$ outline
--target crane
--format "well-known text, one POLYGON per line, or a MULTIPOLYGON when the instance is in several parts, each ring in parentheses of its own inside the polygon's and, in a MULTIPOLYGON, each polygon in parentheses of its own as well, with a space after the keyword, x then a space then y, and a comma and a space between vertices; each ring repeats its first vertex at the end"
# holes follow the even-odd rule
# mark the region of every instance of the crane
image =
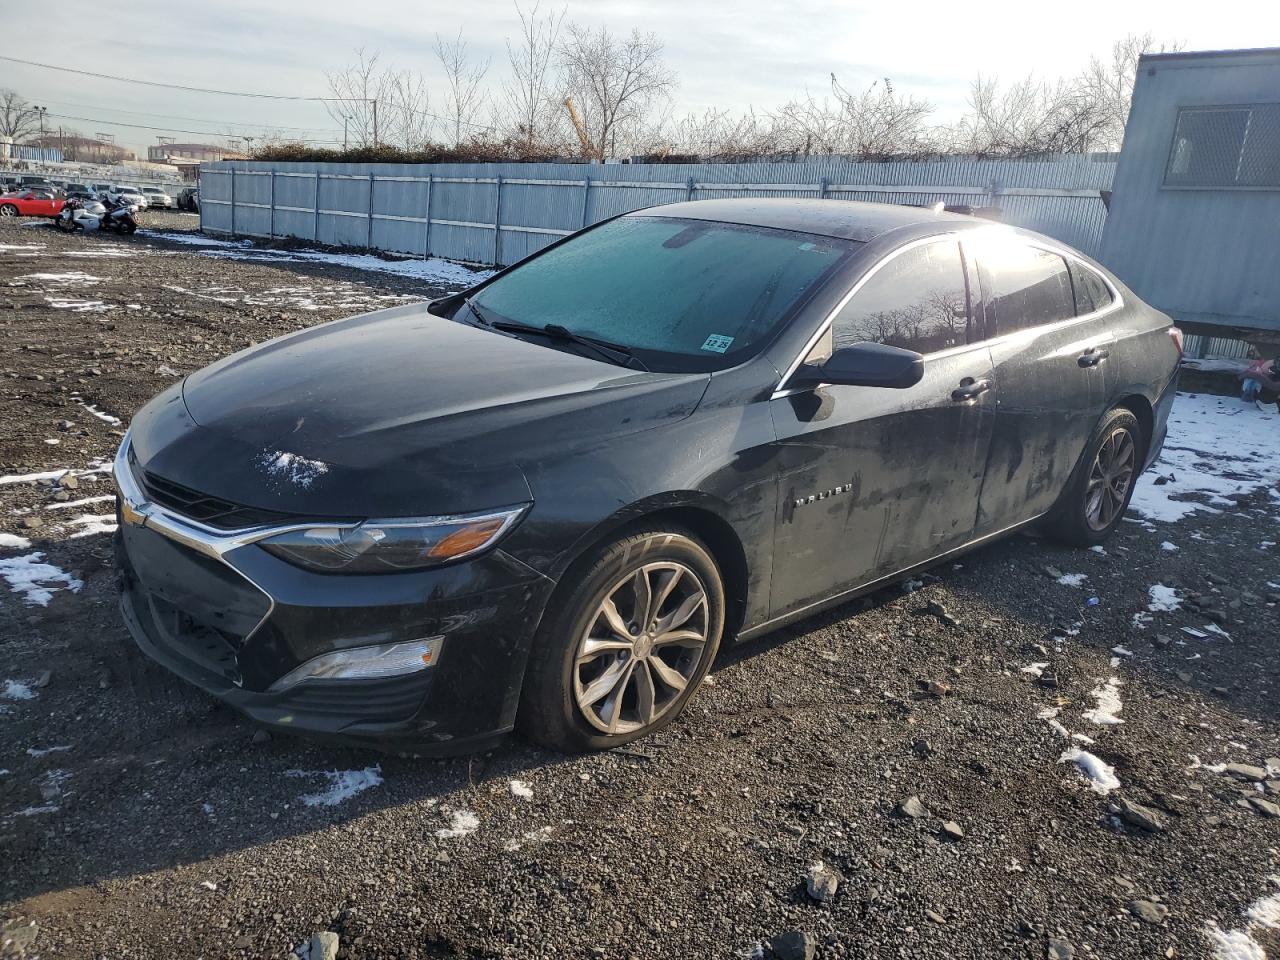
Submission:
POLYGON ((563 102, 581 145, 583 156, 589 158, 595 158, 595 153, 574 103, 571 97, 566 97, 563 102))

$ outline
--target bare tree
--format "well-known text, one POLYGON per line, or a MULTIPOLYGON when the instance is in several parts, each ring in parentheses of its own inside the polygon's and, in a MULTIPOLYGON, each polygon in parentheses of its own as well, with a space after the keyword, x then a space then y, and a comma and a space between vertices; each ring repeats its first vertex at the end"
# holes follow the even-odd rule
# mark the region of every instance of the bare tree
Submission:
POLYGON ((521 26, 517 42, 506 41, 511 77, 503 86, 504 99, 495 112, 495 120, 506 137, 530 155, 563 142, 565 131, 560 101, 553 89, 556 50, 565 10, 540 14, 540 3, 536 2, 527 12, 516 0, 515 7, 521 26))
POLYGON ((486 127, 477 121, 487 96, 481 85, 490 65, 489 59, 472 63, 467 43, 460 32, 454 41, 445 41, 437 34, 434 47, 435 53, 444 71, 447 85, 446 98, 446 120, 454 147, 460 146, 465 138, 486 127))
POLYGON ((2 89, 0 93, 0 137, 8 138, 15 142, 19 142, 38 132, 40 126, 38 113, 30 103, 11 89, 2 89))
POLYGON ((969 101, 970 112, 945 135, 951 151, 972 155, 1020 158, 1087 152, 1097 141, 1107 122, 1100 106, 1076 81, 1060 80, 1054 83, 1029 77, 1003 88, 997 79, 979 77, 972 83, 969 101))
POLYGON ((571 23, 560 49, 567 94, 579 109, 585 138, 582 148, 591 159, 602 160, 607 156, 634 147, 654 106, 669 98, 676 83, 676 75, 662 62, 663 45, 655 34, 641 34, 637 29, 625 38, 617 38, 602 27, 596 32, 571 23))
POLYGON ((380 137, 382 142, 389 143, 408 149, 418 149, 432 141, 436 120, 430 111, 430 97, 424 77, 415 72, 404 70, 385 74, 381 86, 384 99, 381 112, 382 130, 380 137))
POLYGON ((327 75, 328 84, 333 97, 324 104, 332 119, 343 126, 345 142, 355 146, 373 145, 380 139, 378 103, 387 96, 387 76, 378 66, 380 55, 376 52, 370 54, 363 48, 357 48, 355 62, 340 72, 327 75))
POLYGON ((1138 35, 1130 34, 1113 44, 1110 61, 1104 61, 1095 56, 1077 81, 1082 93, 1096 104, 1100 113, 1101 123, 1092 149, 1119 150, 1122 143, 1135 81, 1139 56, 1145 53, 1181 50, 1185 44, 1172 42, 1157 43, 1153 35, 1148 32, 1138 35))
POLYGON ((793 155, 838 154, 868 160, 881 160, 896 157, 916 156, 933 151, 933 135, 925 123, 933 109, 928 101, 897 92, 888 78, 874 82, 864 90, 856 93, 843 86, 833 74, 831 78, 831 98, 819 100, 810 94, 786 104, 774 115, 779 139, 793 155))

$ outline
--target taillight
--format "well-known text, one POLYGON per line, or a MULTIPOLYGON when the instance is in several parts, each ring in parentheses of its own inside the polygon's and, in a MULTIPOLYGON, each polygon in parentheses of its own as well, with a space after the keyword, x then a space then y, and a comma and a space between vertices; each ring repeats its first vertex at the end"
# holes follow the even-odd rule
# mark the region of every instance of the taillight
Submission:
POLYGON ((1184 336, 1182 330, 1175 326, 1168 327, 1168 333, 1178 351, 1180 357, 1184 352, 1184 336))

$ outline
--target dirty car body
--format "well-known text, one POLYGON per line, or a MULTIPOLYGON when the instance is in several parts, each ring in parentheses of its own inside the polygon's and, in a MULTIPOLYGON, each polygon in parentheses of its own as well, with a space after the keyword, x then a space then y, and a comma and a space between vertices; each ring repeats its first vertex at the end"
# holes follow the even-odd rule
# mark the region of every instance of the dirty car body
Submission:
MULTIPOLYGON (((262 723, 283 729, 417 751, 475 750, 513 728, 537 631, 590 551, 645 522, 675 522, 707 544, 725 581, 727 636, 750 638, 1042 518, 1053 510, 1104 415, 1120 406, 1142 424, 1138 471, 1151 463, 1162 444, 1179 357, 1167 317, 1148 307, 1096 262, 1047 238, 970 218, 908 207, 831 201, 741 200, 684 203, 638 211, 575 235, 451 298, 385 310, 308 329, 229 357, 163 392, 137 413, 116 461, 121 520, 117 543, 124 615, 136 640, 153 658, 262 723), (677 355, 636 347, 631 357, 567 339, 497 328, 521 311, 499 284, 551 255, 592 254, 620 230, 657 230, 667 253, 718 229, 731 247, 745 234, 787 237, 799 254, 825 258, 798 295, 743 349, 712 332, 701 348, 677 355), (361 533, 395 540, 398 522, 446 524, 427 538, 443 562, 400 569, 319 569, 309 564, 307 537, 331 545, 361 533), (906 370, 891 386, 826 382, 823 375, 845 361, 906 370), (345 671, 343 656, 386 651, 386 665, 345 671)), ((732 276, 740 261, 710 257, 711 269, 732 276)), ((688 295, 653 289, 655 303, 688 295)))

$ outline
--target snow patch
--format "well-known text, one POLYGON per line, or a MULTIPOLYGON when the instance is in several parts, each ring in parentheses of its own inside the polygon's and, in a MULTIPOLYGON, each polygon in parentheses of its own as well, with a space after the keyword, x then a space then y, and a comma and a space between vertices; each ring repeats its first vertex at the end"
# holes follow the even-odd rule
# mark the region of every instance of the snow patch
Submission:
POLYGON ((1120 681, 1113 676, 1105 684, 1101 684, 1093 689, 1090 694, 1096 701, 1096 707, 1084 712, 1083 716, 1086 720, 1099 725, 1118 725, 1124 722, 1118 715, 1122 709, 1122 703, 1119 693, 1120 681))
POLYGON ((1177 552, 1180 548, 1175 544, 1168 540, 1161 542, 1161 549, 1167 552, 1177 552))
POLYGON ((1020 668, 1020 673, 1028 674, 1037 678, 1041 677, 1045 669, 1051 665, 1047 662, 1032 663, 1020 668))
POLYGON ((1067 573, 1056 578, 1058 583, 1062 585, 1074 588, 1081 588, 1087 579, 1087 575, 1082 573, 1067 573))
POLYGON ((43 562, 44 552, 33 553, 11 558, 0 558, 0 576, 6 580, 12 590, 23 595, 26 603, 43 606, 47 606, 57 589, 67 589, 78 593, 84 582, 51 564, 43 562))
MULTIPOLYGON (((1214 921, 1207 924, 1203 932, 1214 948, 1213 960, 1266 960, 1266 951, 1253 935, 1263 929, 1280 931, 1280 892, 1260 898, 1246 909, 1246 925, 1242 928, 1223 931, 1214 921)), ((1273 884, 1280 885, 1280 876, 1273 876, 1269 878, 1273 884)))
POLYGON ((46 748, 37 748, 33 747, 27 748, 26 753, 33 758, 39 758, 53 753, 69 751, 73 748, 69 745, 59 745, 46 748))
POLYGON ((476 831, 479 825, 479 817, 474 813, 467 810, 457 810, 452 813, 449 827, 442 828, 435 830, 435 836, 442 839, 453 839, 468 835, 476 831))
POLYGON ((3 691, 0 691, 0 697, 11 700, 31 700, 36 698, 35 692, 31 689, 30 681, 22 681, 5 679, 3 691))
POLYGON ((7 533, 0 533, 0 548, 25 549, 29 548, 31 544, 30 540, 18 535, 7 533))
POLYGON ((0 476, 0 486, 20 483, 35 482, 46 480, 57 480, 70 472, 68 467, 55 470, 35 473, 6 475, 0 476))
POLYGON ((111 501, 115 501, 115 496, 111 494, 106 495, 97 496, 71 501, 46 505, 44 509, 49 510, 60 510, 76 508, 103 502, 111 501))
POLYGON ((298 769, 285 770, 285 776, 304 778, 325 777, 328 782, 328 789, 319 792, 301 795, 300 799, 307 806, 335 806, 344 802, 364 791, 383 783, 379 764, 359 770, 305 771, 298 769))
POLYGON ((86 403, 81 399, 77 397, 71 398, 91 415, 111 425, 120 425, 121 419, 98 409, 95 405, 86 403))
POLYGON ((1275 414, 1263 412, 1234 398, 1178 393, 1170 415, 1166 443, 1154 467, 1137 480, 1130 507, 1145 519, 1175 523, 1196 512, 1216 513, 1237 506, 1230 496, 1251 493, 1274 483, 1274 465, 1280 455, 1280 432, 1275 414))
POLYGON ((70 271, 62 273, 47 273, 41 272, 21 275, 16 279, 23 280, 33 280, 51 282, 69 286, 90 286, 101 282, 101 278, 79 271, 70 271))
POLYGON ((509 781, 509 787, 512 795, 517 798, 527 800, 533 800, 533 789, 527 782, 515 779, 509 781))
POLYGON ((1170 612, 1178 610, 1182 603, 1175 589, 1158 583, 1149 587, 1149 599, 1148 610, 1155 612, 1170 612))
POLYGON ((533 843, 544 843, 551 839, 555 828, 549 825, 532 831, 525 832, 520 839, 511 839, 505 842, 503 848, 505 852, 516 852, 524 846, 533 843))
POLYGON ((311 487, 315 480, 329 472, 329 465, 320 461, 307 459, 298 455, 282 451, 263 453, 256 462, 269 474, 281 481, 290 483, 305 489, 311 487))
POLYGON ((1090 789, 1104 796, 1122 785, 1115 775, 1113 767, 1093 754, 1074 746, 1067 750, 1060 756, 1059 763, 1072 762, 1089 781, 1090 789))
POLYGON ((117 529, 117 523, 114 514, 84 514, 66 522, 81 528, 78 532, 71 534, 70 539, 76 539, 101 534, 114 533, 117 529))

